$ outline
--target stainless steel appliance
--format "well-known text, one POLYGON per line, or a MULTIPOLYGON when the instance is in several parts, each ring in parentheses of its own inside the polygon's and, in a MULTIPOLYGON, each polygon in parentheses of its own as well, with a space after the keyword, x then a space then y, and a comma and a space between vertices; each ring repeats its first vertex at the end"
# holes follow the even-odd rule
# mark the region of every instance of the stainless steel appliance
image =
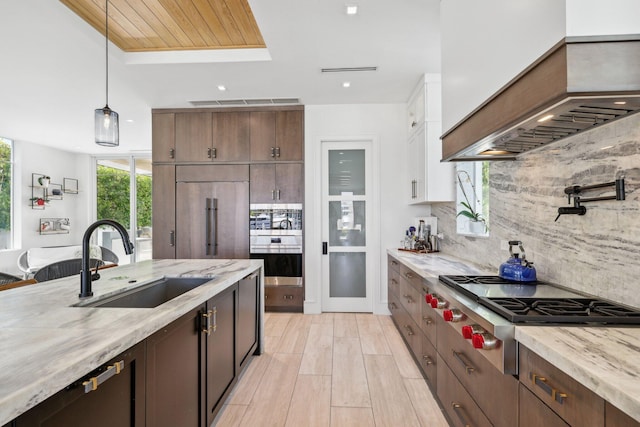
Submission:
POLYGON ((549 283, 541 281, 526 284, 511 282, 496 276, 478 276, 444 275, 439 277, 439 281, 430 281, 429 293, 425 296, 426 302, 442 316, 443 320, 465 338, 471 340, 473 347, 503 373, 517 374, 517 344, 514 337, 516 324, 549 325, 560 325, 587 324, 591 326, 606 325, 640 325, 640 310, 580 293, 549 283))
POLYGON ((249 218, 250 238, 250 259, 262 259, 264 263, 265 285, 303 286, 303 265, 302 261, 303 245, 302 218, 302 204, 251 204, 249 218))

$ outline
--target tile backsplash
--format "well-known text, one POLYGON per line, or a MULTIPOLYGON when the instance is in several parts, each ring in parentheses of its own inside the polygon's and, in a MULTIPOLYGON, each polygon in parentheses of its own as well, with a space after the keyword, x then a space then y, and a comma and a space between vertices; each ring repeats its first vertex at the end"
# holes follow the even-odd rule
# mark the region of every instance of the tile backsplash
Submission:
MULTIPOLYGON (((485 238, 456 235, 455 219, 456 211, 455 203, 432 204, 432 214, 439 219, 439 231, 444 234, 441 250, 497 271, 500 264, 508 258, 509 252, 500 249, 500 242, 507 240, 522 240, 528 260, 534 261, 538 278, 640 308, 640 113, 522 155, 515 161, 493 161, 490 166, 490 236, 485 238), (585 203, 586 216, 564 215, 555 222, 558 207, 569 206, 564 188, 571 185, 584 186, 614 181, 618 177, 625 177, 626 201, 604 201, 585 203)), ((583 194, 584 197, 615 194, 611 188, 583 194)))

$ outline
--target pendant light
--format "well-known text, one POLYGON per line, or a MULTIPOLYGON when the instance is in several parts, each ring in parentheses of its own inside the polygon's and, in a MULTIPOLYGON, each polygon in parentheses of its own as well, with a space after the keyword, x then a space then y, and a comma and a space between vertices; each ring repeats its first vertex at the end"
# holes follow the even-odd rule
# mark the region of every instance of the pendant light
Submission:
POLYGON ((108 8, 109 0, 105 1, 105 31, 106 85, 106 102, 105 107, 101 108, 95 110, 95 140, 96 144, 104 146, 114 147, 119 145, 119 118, 118 113, 110 109, 108 105, 108 46, 109 42, 108 21, 108 8))

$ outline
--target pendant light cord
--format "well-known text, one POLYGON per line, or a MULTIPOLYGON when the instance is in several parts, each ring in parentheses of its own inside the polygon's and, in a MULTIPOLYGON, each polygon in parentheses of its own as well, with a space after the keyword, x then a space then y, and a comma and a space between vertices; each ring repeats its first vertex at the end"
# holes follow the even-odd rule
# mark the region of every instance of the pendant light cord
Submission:
POLYGON ((108 19, 108 8, 109 0, 106 0, 105 5, 105 49, 106 79, 106 104, 108 107, 108 96, 109 80, 108 57, 108 44, 109 40, 108 19))

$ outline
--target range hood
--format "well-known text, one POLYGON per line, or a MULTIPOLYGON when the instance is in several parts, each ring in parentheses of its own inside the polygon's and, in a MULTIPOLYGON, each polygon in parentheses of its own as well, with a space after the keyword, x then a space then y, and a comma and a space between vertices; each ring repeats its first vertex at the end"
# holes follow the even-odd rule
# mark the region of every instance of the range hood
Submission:
POLYGON ((640 111, 640 35, 619 36, 577 37, 565 38, 460 122, 442 136, 443 151, 443 161, 506 160, 514 160, 517 155, 640 111))

